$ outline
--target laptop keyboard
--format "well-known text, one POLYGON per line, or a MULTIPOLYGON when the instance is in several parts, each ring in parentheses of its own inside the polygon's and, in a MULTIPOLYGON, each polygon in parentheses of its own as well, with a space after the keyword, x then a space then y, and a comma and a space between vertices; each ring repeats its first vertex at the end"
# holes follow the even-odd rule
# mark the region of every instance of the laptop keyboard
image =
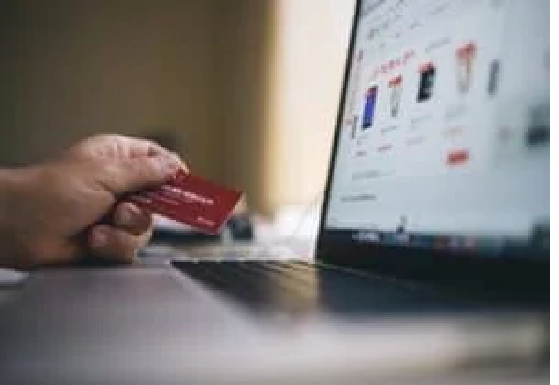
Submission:
POLYGON ((436 296, 428 295, 424 292, 379 278, 358 276, 327 266, 311 264, 303 261, 183 261, 172 261, 173 266, 190 277, 233 299, 252 310, 297 313, 321 312, 350 314, 376 312, 410 310, 417 307, 424 309, 426 304, 444 304, 436 296))
POLYGON ((261 309, 283 302, 286 296, 298 297, 298 302, 311 299, 314 295, 315 289, 315 271, 311 265, 297 262, 247 261, 237 262, 233 261, 213 262, 173 262, 175 266, 191 277, 204 283, 238 300, 252 308, 261 309))

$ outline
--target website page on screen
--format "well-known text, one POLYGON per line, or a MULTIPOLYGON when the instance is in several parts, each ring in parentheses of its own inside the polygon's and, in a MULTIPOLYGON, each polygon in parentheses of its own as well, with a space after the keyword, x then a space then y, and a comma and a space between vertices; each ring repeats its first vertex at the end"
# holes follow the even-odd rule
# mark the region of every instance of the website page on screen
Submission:
POLYGON ((348 81, 325 222, 326 231, 352 231, 353 238, 374 242, 394 242, 413 245, 498 250, 505 242, 548 247, 550 186, 549 111, 550 77, 549 2, 516 0, 429 0, 420 2, 411 0, 364 1, 359 12, 354 49, 348 81))

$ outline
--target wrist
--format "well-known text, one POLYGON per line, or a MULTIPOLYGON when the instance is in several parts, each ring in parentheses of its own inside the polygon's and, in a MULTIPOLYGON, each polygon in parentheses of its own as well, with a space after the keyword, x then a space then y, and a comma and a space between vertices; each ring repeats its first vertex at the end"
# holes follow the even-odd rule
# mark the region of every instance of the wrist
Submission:
POLYGON ((19 174, 17 170, 13 169, 0 169, 0 230, 5 231, 12 225, 10 225, 12 218, 13 206, 15 198, 17 195, 19 174))
POLYGON ((23 202, 25 202, 25 198, 31 189, 32 181, 36 178, 37 170, 33 168, 29 167, 28 168, 8 169, 0 169, 0 266, 4 267, 17 268, 26 264, 22 263, 26 256, 26 242, 29 241, 23 238, 30 234, 22 228, 23 220, 27 215, 23 202))
POLYGON ((18 217, 22 215, 19 208, 22 197, 26 195, 26 191, 30 190, 30 186, 38 171, 31 167, 25 167, 27 168, 5 169, 0 169, 0 226, 12 226, 18 217))

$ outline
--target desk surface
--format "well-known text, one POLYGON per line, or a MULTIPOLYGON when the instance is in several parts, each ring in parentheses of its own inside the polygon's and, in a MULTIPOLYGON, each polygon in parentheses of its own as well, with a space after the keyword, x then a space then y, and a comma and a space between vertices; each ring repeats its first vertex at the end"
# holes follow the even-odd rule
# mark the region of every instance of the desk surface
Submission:
POLYGON ((168 265, 159 265, 153 261, 151 266, 84 269, 55 269, 32 272, 22 286, 0 289, 0 371, 3 384, 125 383, 189 383, 227 384, 236 379, 245 384, 304 384, 313 380, 320 384, 364 383, 373 379, 380 384, 439 383, 468 384, 542 384, 550 382, 546 368, 534 371, 533 361, 536 357, 539 339, 543 338, 540 322, 528 316, 525 323, 518 317, 490 322, 473 322, 469 320, 374 320, 347 325, 317 323, 312 318, 294 327, 270 331, 241 316, 195 282, 176 275, 168 265), (493 362, 487 357, 494 357, 496 350, 509 353, 506 361, 493 362), (479 372, 480 361, 491 370, 479 372))

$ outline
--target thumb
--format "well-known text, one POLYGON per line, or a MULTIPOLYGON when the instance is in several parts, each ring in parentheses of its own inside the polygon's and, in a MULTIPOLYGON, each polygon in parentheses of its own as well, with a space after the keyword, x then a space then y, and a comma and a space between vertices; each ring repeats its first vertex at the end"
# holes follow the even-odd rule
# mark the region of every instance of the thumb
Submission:
POLYGON ((112 193, 116 195, 132 192, 159 185, 164 183, 176 174, 181 167, 180 161, 172 157, 161 155, 153 156, 138 157, 120 160, 114 162, 109 167, 104 169, 105 173, 103 177, 103 185, 112 193))

